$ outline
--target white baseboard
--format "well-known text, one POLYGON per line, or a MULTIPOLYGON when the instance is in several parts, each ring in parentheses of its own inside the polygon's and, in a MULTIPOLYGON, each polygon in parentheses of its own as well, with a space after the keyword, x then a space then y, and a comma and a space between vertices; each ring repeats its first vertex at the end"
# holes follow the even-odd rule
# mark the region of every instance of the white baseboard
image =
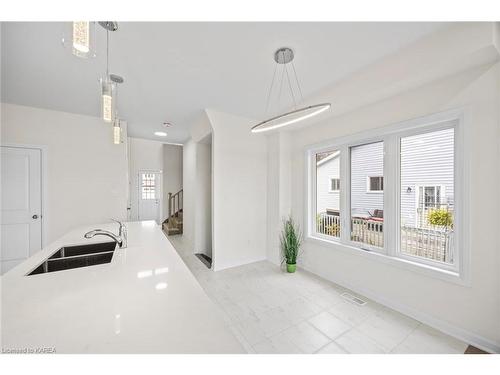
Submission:
POLYGON ((343 287, 351 290, 372 300, 413 318, 457 339, 465 342, 485 351, 492 353, 500 353, 500 343, 492 341, 474 333, 452 324, 430 315, 422 312, 393 300, 381 296, 367 288, 358 285, 354 285, 335 278, 317 273, 303 266, 305 270, 328 280, 343 287))

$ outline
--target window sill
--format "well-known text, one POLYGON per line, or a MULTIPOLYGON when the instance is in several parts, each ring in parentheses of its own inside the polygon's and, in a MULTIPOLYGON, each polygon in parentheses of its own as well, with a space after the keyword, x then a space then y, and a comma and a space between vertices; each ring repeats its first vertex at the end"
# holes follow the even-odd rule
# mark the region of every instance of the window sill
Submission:
POLYGON ((435 267, 406 259, 390 256, 371 250, 366 250, 353 246, 342 243, 338 240, 329 240, 309 235, 306 239, 306 243, 310 243, 343 251, 343 252, 358 256, 361 256, 371 260, 383 263, 388 264, 397 268, 406 269, 422 275, 446 281, 463 286, 470 286, 470 282, 464 277, 460 273, 435 267))

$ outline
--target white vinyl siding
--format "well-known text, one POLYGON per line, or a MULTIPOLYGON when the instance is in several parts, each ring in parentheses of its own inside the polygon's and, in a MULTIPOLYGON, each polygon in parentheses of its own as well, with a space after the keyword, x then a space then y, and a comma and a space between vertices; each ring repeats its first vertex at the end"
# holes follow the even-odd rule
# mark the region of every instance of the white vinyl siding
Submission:
POLYGON ((383 142, 379 142, 353 147, 351 149, 351 207, 352 215, 367 215, 377 209, 383 210, 383 194, 371 194, 367 192, 367 178, 370 176, 383 176, 383 142))
POLYGON ((338 191, 331 191, 331 179, 336 178, 340 178, 340 170, 339 155, 318 165, 317 170, 317 213, 322 213, 328 210, 340 210, 339 202, 340 192, 338 191))
POLYGON ((441 203, 446 203, 453 209, 454 198, 453 177, 454 143, 449 141, 453 138, 454 129, 446 129, 440 131, 407 137, 401 139, 401 148, 405 150, 401 158, 401 224, 406 225, 417 226, 417 217, 418 193, 419 187, 434 186, 443 186, 445 191, 441 191, 441 203))
MULTIPOLYGON (((401 224, 417 226, 417 217, 418 188, 428 186, 443 186, 441 193, 441 202, 453 206, 453 167, 453 143, 449 142, 450 133, 453 134, 453 129, 447 129, 431 134, 427 133, 402 139, 407 150, 404 157, 401 161, 401 169, 405 171, 401 175, 401 224)), ((367 191, 370 176, 382 176, 383 170, 383 143, 373 143, 362 147, 351 148, 351 155, 352 164, 358 167, 351 172, 351 203, 354 214, 368 214, 366 207, 371 213, 375 209, 383 209, 383 194, 373 194, 367 191)), ((330 179, 339 175, 339 157, 335 157, 318 166, 317 173, 317 213, 326 212, 326 209, 339 209, 339 192, 331 192, 330 179)))

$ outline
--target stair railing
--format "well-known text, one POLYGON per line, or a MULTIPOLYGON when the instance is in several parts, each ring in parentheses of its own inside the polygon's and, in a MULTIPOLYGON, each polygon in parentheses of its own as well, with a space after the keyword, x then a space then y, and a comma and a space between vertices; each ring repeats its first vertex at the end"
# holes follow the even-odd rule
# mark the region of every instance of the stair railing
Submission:
POLYGON ((168 195, 168 218, 177 217, 179 216, 179 211, 180 213, 183 209, 183 189, 182 189, 177 192, 173 194, 169 192, 168 195))

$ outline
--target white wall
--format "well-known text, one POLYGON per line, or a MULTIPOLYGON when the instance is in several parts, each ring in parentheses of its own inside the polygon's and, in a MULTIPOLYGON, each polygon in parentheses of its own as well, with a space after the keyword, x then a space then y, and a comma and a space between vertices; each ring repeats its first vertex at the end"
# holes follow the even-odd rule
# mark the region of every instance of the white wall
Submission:
POLYGON ((211 160, 212 154, 211 143, 201 142, 197 143, 196 156, 196 168, 197 172, 196 179, 196 211, 195 222, 196 234, 195 249, 196 253, 203 253, 212 258, 212 209, 211 204, 212 197, 211 160))
POLYGON ((182 146, 163 144, 163 194, 164 198, 163 211, 163 219, 168 218, 168 202, 167 198, 169 192, 174 194, 180 190, 183 186, 182 181, 183 166, 182 165, 182 152, 183 154, 182 146))
POLYGON ((94 224, 108 222, 110 218, 126 219, 127 193, 127 171, 126 144, 114 145, 112 141, 112 127, 102 122, 100 118, 2 103, 1 143, 7 143, 45 146, 47 150, 46 192, 47 202, 45 209, 44 223, 47 227, 47 243, 53 241, 70 230, 80 225, 94 224))
POLYGON ((266 138, 249 132, 254 121, 248 119, 210 110, 207 113, 213 129, 212 147, 213 157, 213 243, 214 269, 219 270, 264 259, 266 258, 266 227, 267 163, 266 138))
MULTIPOLYGON (((191 247, 194 246, 195 240, 195 235, 196 191, 196 142, 189 140, 183 146, 183 176, 182 174, 183 182, 183 236, 185 240, 191 247)), ((195 251, 193 248, 193 254, 195 251)))
POLYGON ((285 132, 280 132, 267 137, 267 195, 266 199, 267 203, 267 209, 266 232, 267 240, 266 253, 267 259, 275 264, 281 264, 281 257, 279 236, 282 228, 283 220, 287 218, 291 213, 291 165, 290 161, 291 157, 291 138, 289 133, 285 132))
MULTIPOLYGON (((163 172, 164 162, 163 143, 156 141, 129 137, 129 164, 130 168, 129 172, 130 178, 130 206, 131 210, 130 215, 130 220, 134 221, 139 220, 138 200, 139 198, 139 171, 144 170, 153 171, 159 171, 163 172)), ((163 199, 166 194, 164 190, 162 194, 163 199)), ((164 199, 159 200, 162 202, 164 207, 164 199)), ((162 212, 164 208, 160 208, 160 212, 162 212)))
MULTIPOLYGON (((205 137, 196 141, 192 139, 185 143, 183 149, 183 156, 184 160, 183 167, 184 199, 183 226, 183 236, 190 245, 192 249, 193 253, 203 253, 211 257, 212 255, 212 213, 212 150, 211 143, 205 138, 212 136, 209 134, 204 134, 205 137)), ((205 130, 210 131, 210 126, 205 130)))
POLYGON ((500 85, 500 65, 497 63, 470 69, 454 76, 438 80, 378 102, 326 120, 321 123, 292 133, 293 153, 291 160, 292 180, 292 210, 297 219, 304 223, 306 199, 304 165, 305 160, 304 149, 311 145, 339 137, 451 109, 464 108, 465 153, 464 159, 470 175, 466 182, 470 189, 467 198, 470 225, 468 229, 469 243, 465 246, 470 253, 470 285, 464 286, 364 257, 339 245, 324 245, 316 241, 308 240, 303 245, 304 255, 300 265, 310 271, 368 296, 477 345, 494 350, 500 351, 500 246, 499 236, 491 235, 500 229, 500 217, 494 214, 489 216, 487 207, 500 207, 499 195, 495 193, 500 184, 499 155, 500 124, 499 115, 500 85))

